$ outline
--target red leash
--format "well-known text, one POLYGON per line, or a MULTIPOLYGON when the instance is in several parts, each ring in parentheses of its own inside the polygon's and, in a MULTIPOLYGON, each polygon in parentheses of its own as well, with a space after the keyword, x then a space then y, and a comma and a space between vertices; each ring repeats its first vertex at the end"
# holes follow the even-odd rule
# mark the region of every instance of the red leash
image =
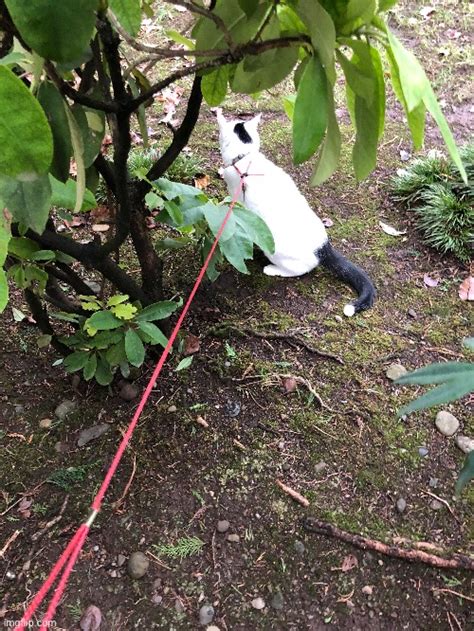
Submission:
POLYGON ((55 613, 58 604, 65 590, 69 576, 81 551, 90 529, 100 509, 104 497, 125 450, 131 438, 138 421, 170 351, 207 269, 240 193, 244 188, 244 176, 240 179, 240 184, 235 193, 209 252, 175 326, 148 383, 133 417, 123 438, 102 484, 91 505, 91 512, 86 522, 82 523, 56 563, 49 575, 31 602, 19 623, 18 627, 30 627, 29 622, 36 611, 43 601, 58 576, 63 572, 46 612, 39 627, 48 627, 55 613))

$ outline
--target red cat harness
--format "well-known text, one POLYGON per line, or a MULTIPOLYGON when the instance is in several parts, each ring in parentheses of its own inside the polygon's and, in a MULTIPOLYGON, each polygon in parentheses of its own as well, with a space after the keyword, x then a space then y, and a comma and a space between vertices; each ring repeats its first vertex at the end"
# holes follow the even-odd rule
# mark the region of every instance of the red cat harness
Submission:
POLYGON ((248 170, 251 164, 251 160, 247 166, 247 170, 243 173, 237 166, 236 163, 245 157, 245 155, 240 155, 232 161, 231 166, 233 166, 240 178, 243 200, 245 200, 246 185, 246 181, 245 181, 248 176, 261 176, 265 175, 261 173, 248 173, 248 170))

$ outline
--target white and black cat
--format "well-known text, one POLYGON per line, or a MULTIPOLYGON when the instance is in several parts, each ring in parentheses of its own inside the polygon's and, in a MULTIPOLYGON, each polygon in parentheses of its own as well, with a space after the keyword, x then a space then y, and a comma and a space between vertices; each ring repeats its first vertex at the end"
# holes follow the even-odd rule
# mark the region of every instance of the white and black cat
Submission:
POLYGON ((345 316, 351 316, 372 306, 376 293, 374 286, 366 273, 333 248, 329 241, 324 225, 311 208, 291 177, 267 158, 260 151, 260 140, 258 132, 259 115, 248 121, 236 120, 226 120, 221 110, 217 109, 220 146, 224 166, 223 175, 231 197, 235 193, 244 175, 244 186, 239 197, 239 201, 262 218, 272 233, 275 244, 275 253, 264 253, 271 263, 263 268, 264 273, 271 276, 293 277, 306 274, 320 264, 332 272, 344 282, 354 288, 358 294, 358 300, 344 306, 345 316))

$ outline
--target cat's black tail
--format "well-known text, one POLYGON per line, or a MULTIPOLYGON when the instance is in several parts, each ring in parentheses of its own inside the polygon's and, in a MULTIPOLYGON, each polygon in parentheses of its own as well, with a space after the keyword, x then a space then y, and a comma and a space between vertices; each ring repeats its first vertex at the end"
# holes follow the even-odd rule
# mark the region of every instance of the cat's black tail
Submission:
POLYGON ((360 311, 370 308, 373 304, 376 295, 376 291, 369 277, 364 271, 344 257, 341 253, 334 249, 328 240, 322 247, 315 252, 320 264, 336 275, 340 280, 354 288, 358 295, 358 299, 352 303, 346 304, 344 308, 344 315, 351 316, 360 311))

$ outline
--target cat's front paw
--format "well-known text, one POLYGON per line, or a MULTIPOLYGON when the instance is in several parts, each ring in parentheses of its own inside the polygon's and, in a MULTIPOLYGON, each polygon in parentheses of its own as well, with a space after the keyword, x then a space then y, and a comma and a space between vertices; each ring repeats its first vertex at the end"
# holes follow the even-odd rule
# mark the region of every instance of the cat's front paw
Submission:
POLYGON ((269 276, 282 276, 284 275, 280 269, 275 265, 266 265, 263 269, 263 273, 269 276))

